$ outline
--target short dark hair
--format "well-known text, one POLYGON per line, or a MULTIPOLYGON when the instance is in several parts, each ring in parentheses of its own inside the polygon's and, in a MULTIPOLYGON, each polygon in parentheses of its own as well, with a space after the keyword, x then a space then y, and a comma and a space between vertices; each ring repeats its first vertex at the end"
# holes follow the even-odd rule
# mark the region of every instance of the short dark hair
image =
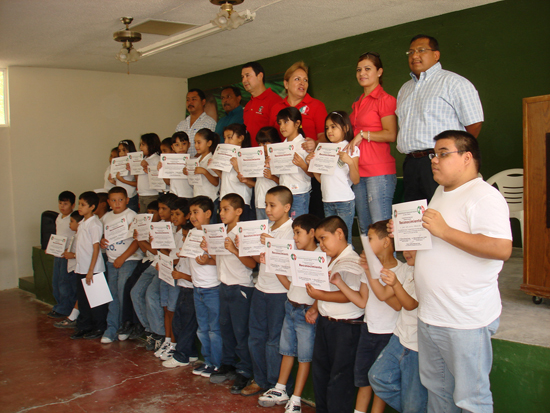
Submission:
POLYGON ((310 229, 315 229, 321 220, 320 218, 312 214, 304 214, 293 220, 292 226, 293 229, 297 228, 301 228, 309 233, 310 229))
POLYGON ((253 69, 253 70, 257 77, 261 72, 263 74, 262 81, 265 85, 265 72, 261 64, 257 62, 247 62, 249 63, 245 63, 242 67, 242 69, 249 68, 253 69))
MULTIPOLYGON (((349 116, 345 111, 333 111, 328 114, 325 120, 325 127, 327 121, 330 120, 341 128, 344 133, 344 139, 349 142, 354 139, 354 133, 349 116)), ((325 128, 325 137, 329 143, 330 141, 326 133, 326 126, 325 128)))
POLYGON ((178 198, 176 194, 170 193, 165 193, 167 194, 160 195, 158 199, 157 198, 158 203, 161 203, 167 206, 170 210, 174 209, 175 202, 178 198))
POLYGON ((292 207, 293 201, 293 195, 289 188, 285 186, 279 185, 269 189, 266 194, 267 195, 275 195, 283 205, 290 204, 292 207))
POLYGON ((174 202, 174 208, 170 209, 176 210, 180 210, 184 215, 188 215, 189 213, 189 204, 186 198, 178 197, 174 202))
POLYGON ((205 212, 210 211, 213 215, 214 211, 214 204, 210 197, 204 196, 198 196, 194 198, 192 198, 189 202, 189 208, 196 206, 198 207, 205 212))
POLYGON ((429 41, 430 48, 434 51, 439 51, 439 46, 438 41, 434 37, 422 34, 418 34, 411 39, 410 44, 419 39, 428 39, 429 41))
POLYGON ((208 141, 212 141, 212 143, 209 149, 212 154, 214 153, 216 148, 220 141, 219 135, 216 133, 207 128, 203 128, 199 130, 198 130, 196 134, 197 135, 199 135, 208 141))
POLYGON ((380 221, 377 222, 369 225, 368 230, 372 230, 378 235, 379 239, 386 238, 384 237, 389 237, 389 233, 387 230, 387 224, 389 223, 389 219, 380 221))
POLYGON ((343 219, 338 216, 334 215, 323 219, 319 222, 315 228, 315 230, 320 229, 324 229, 324 230, 333 234, 339 229, 343 230, 344 239, 347 243, 348 233, 348 229, 346 224, 343 219))
POLYGON ((241 144, 242 149, 243 148, 247 148, 251 147, 251 137, 244 124, 236 123, 234 123, 224 127, 224 133, 227 129, 228 130, 238 135, 239 136, 244 136, 244 138, 241 144))
POLYGON ((229 193, 224 196, 221 200, 224 201, 224 200, 228 202, 234 209, 240 208, 240 209, 244 210, 244 207, 245 203, 243 199, 239 194, 233 193, 229 193))
POLYGON ((151 202, 147 205, 147 209, 149 210, 153 210, 157 211, 159 210, 158 201, 156 200, 151 202))
POLYGON ((109 190, 108 195, 115 194, 122 194, 126 197, 128 197, 127 192, 125 188, 119 186, 115 186, 109 190))
POLYGON ((171 150, 172 150, 172 145, 174 142, 173 138, 171 137, 166 137, 168 138, 164 138, 160 144, 159 147, 163 145, 167 147, 171 150))
POLYGON ((277 143, 281 142, 280 137, 276 128, 269 126, 261 128, 258 132, 256 136, 256 142, 259 144, 264 144, 277 143))
POLYGON ((202 89, 195 88, 188 90, 188 94, 194 92, 196 92, 199 96, 201 100, 206 100, 206 96, 204 92, 204 91, 200 90, 202 89))
POLYGON ((70 214, 70 218, 73 218, 76 222, 80 222, 83 218, 83 216, 78 213, 80 212, 76 211, 74 211, 70 214))
POLYGON ((95 192, 91 191, 86 191, 79 196, 79 200, 83 200, 84 201, 91 207, 93 206, 93 212, 97 208, 99 201, 98 195, 95 192))
POLYGON ((478 140, 471 134, 465 131, 457 130, 448 130, 440 133, 434 137, 434 141, 437 141, 441 139, 449 139, 453 140, 458 151, 463 152, 469 152, 471 153, 478 172, 480 171, 482 162, 481 153, 479 146, 478 140))
POLYGON ((149 154, 147 155, 149 156, 160 153, 160 146, 161 144, 159 136, 155 133, 148 133, 141 135, 141 141, 147 146, 149 154))
POLYGON ((99 201, 99 203, 103 202, 107 203, 108 199, 108 193, 104 192, 100 192, 98 193, 97 193, 99 201))
POLYGON ((60 193, 58 197, 58 201, 63 201, 63 202, 67 201, 71 203, 71 204, 75 204, 76 197, 74 193, 70 191, 64 191, 60 193))
POLYGON ((182 131, 178 131, 173 134, 171 138, 171 143, 172 145, 176 143, 178 138, 180 141, 189 142, 190 142, 188 134, 182 131))
POLYGON ((231 89, 233 91, 236 97, 242 96, 241 91, 238 87, 234 86, 227 86, 222 88, 222 93, 224 90, 231 89))

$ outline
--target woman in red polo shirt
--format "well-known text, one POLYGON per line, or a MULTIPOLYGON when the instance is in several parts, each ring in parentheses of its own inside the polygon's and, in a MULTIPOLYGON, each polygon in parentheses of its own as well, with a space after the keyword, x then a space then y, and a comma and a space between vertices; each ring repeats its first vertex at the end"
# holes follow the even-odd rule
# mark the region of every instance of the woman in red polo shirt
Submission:
POLYGON ((378 53, 368 52, 359 57, 356 71, 356 75, 359 85, 363 87, 364 92, 353 104, 350 119, 352 124, 355 137, 350 144, 351 149, 358 145, 360 151, 359 166, 360 182, 352 187, 356 197, 356 207, 361 233, 366 234, 370 224, 391 218, 391 207, 396 184, 396 171, 395 160, 390 153, 390 142, 395 142, 397 136, 396 99, 383 90, 382 85, 383 66, 378 53))

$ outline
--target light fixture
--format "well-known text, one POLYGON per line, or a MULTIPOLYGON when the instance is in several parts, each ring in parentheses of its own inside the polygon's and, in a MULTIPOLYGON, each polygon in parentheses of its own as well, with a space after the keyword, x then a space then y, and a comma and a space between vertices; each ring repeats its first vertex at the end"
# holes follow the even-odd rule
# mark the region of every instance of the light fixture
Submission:
POLYGON ((130 30, 129 25, 132 23, 133 19, 132 17, 122 17, 120 19, 122 23, 126 25, 125 29, 113 33, 113 37, 115 41, 121 42, 123 44, 121 50, 116 54, 115 58, 121 62, 129 64, 129 63, 138 61, 142 54, 133 47, 133 43, 141 41, 141 33, 135 32, 130 30))
POLYGON ((242 16, 233 9, 233 5, 241 4, 245 0, 209 0, 212 4, 221 6, 219 11, 216 16, 211 22, 214 25, 218 27, 223 30, 230 30, 235 29, 245 23, 246 19, 244 16, 242 16))

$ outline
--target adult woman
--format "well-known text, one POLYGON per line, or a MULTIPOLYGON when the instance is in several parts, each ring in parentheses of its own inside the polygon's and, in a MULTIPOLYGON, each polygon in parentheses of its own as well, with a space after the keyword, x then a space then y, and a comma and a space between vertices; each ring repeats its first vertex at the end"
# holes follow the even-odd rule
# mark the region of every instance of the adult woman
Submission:
POLYGON ((395 141, 397 136, 396 99, 385 92, 382 87, 383 66, 378 53, 368 52, 359 57, 356 72, 358 82, 363 88, 364 92, 352 105, 351 121, 355 137, 350 143, 351 150, 358 145, 360 150, 359 168, 360 180, 359 184, 353 186, 356 199, 356 208, 361 233, 366 234, 370 224, 386 219, 391 218, 391 206, 396 183, 396 174, 395 159, 391 156, 389 143, 395 141))

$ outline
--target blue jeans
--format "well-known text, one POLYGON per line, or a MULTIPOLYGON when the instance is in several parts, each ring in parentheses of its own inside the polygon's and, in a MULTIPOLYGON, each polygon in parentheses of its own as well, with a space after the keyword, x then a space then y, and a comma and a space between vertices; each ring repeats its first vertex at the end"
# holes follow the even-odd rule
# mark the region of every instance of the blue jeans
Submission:
POLYGON ((158 272, 151 264, 142 274, 131 291, 131 297, 134 310, 140 322, 147 332, 152 332, 147 316, 146 309, 146 293, 147 289, 154 278, 157 277, 158 272))
POLYGON ((403 346, 400 342, 398 336, 393 335, 385 348, 381 353, 369 372, 369 381, 374 393, 394 409, 403 413, 422 413, 426 412, 428 395, 425 387, 421 384, 419 372, 418 353, 403 346))
POLYGON ((115 268, 113 263, 107 262, 108 283, 113 299, 109 304, 109 308, 107 318, 107 329, 103 335, 113 340, 117 339, 117 332, 121 325, 122 319, 121 303, 123 302, 124 291, 124 287, 127 280, 133 272, 139 261, 135 260, 126 260, 120 268, 115 268))
POLYGON ((268 219, 265 210, 265 208, 256 208, 256 219, 259 220, 268 219))
POLYGON ((207 365, 219 368, 221 364, 222 350, 222 340, 220 328, 220 309, 219 286, 207 288, 194 287, 194 299, 198 328, 197 334, 202 345, 201 352, 207 365))
POLYGON ((178 361, 184 363, 189 362, 189 357, 198 357, 198 351, 195 342, 197 327, 197 323, 194 302, 194 295, 193 288, 189 288, 181 287, 180 290, 172 324, 173 333, 177 343, 175 352, 173 357, 178 361))
POLYGON ((463 411, 480 413, 493 412, 493 402, 490 387, 489 375, 492 365, 492 355, 491 336, 496 333, 499 323, 499 317, 488 326, 476 329, 468 329, 464 330, 433 326, 418 320, 419 366, 421 381, 428 391, 428 412, 459 412, 463 411))
POLYGON ((162 281, 159 286, 160 290, 160 299, 161 307, 166 307, 167 311, 174 312, 175 310, 179 295, 180 289, 181 287, 176 285, 175 279, 173 285, 170 285, 164 281, 160 280, 162 281))
POLYGON ((371 177, 361 177, 360 182, 352 187, 355 194, 356 207, 360 230, 362 234, 367 234, 369 225, 383 220, 391 218, 391 208, 397 180, 395 173, 390 175, 383 175, 371 177))
POLYGON ((160 294, 161 283, 165 283, 158 276, 158 271, 156 275, 151 281, 147 289, 145 296, 147 318, 152 332, 159 335, 165 335, 164 316, 164 311, 161 305, 160 294))
POLYGON ((134 212, 139 213, 139 195, 136 194, 135 196, 129 199, 128 208, 134 211, 134 212))
POLYGON ((281 332, 280 344, 279 348, 281 355, 286 356, 297 357, 300 363, 312 362, 316 324, 309 324, 306 320, 305 315, 307 311, 311 306, 307 306, 295 307, 287 300, 285 304, 285 316, 281 332))
POLYGON ((67 259, 60 257, 54 257, 54 264, 52 280, 53 294, 57 304, 53 307, 53 311, 68 316, 71 312, 76 302, 76 293, 78 278, 74 276, 74 272, 68 273, 67 270, 67 259))
POLYGON ((355 199, 350 201, 338 202, 323 202, 325 217, 336 215, 343 219, 346 224, 348 231, 348 244, 352 244, 352 235, 353 221, 355 214, 355 199))
POLYGON ((303 194, 293 195, 293 202, 292 207, 290 211, 290 216, 293 220, 299 216, 309 213, 309 208, 310 192, 308 192, 303 194))
POLYGON ((249 322, 249 347, 252 358, 253 366, 254 378, 257 384, 262 388, 266 389, 273 388, 277 382, 282 358, 279 352, 280 336, 285 314, 284 306, 287 299, 287 294, 283 293, 267 294, 256 289, 252 297, 249 322))

